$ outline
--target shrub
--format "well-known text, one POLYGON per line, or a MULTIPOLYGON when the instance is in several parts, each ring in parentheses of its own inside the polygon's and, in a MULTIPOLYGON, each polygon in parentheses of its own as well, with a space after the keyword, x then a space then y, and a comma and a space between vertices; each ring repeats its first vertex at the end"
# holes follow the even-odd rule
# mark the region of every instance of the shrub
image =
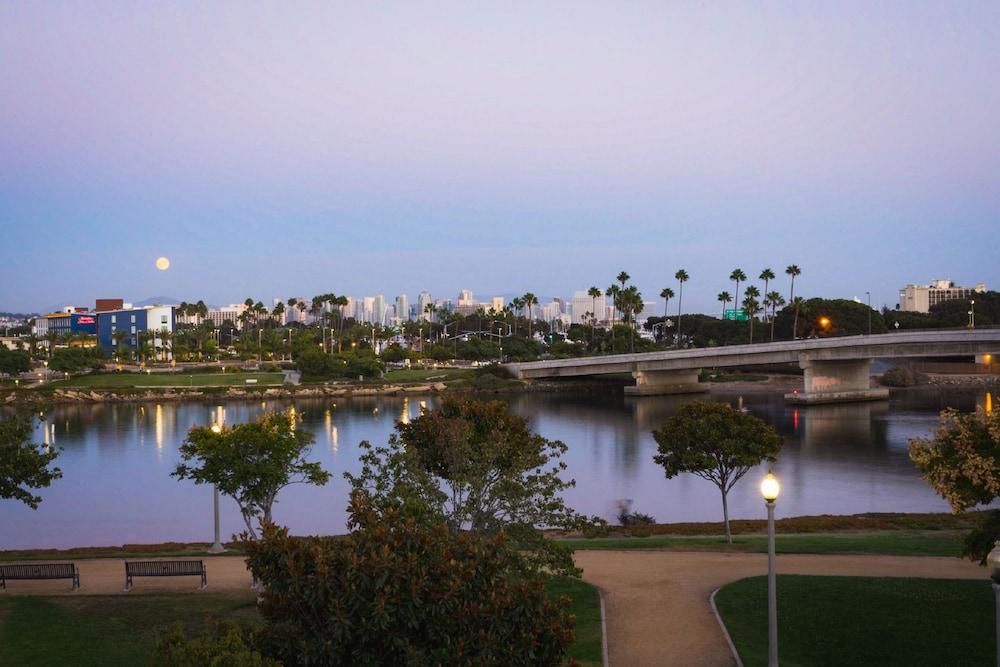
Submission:
POLYGON ((655 524, 655 518, 650 515, 631 511, 632 501, 627 499, 619 502, 618 505, 619 510, 617 517, 620 525, 624 527, 651 525, 655 524))
POLYGON ((898 365, 885 372, 882 376, 880 381, 882 385, 890 387, 908 387, 927 383, 927 376, 908 367, 898 365))
POLYGON ((171 627, 170 632, 156 644, 150 662, 150 667, 204 667, 208 665, 219 667, 281 667, 281 663, 263 656, 248 644, 248 630, 222 624, 217 625, 213 632, 194 639, 187 639, 182 625, 178 623, 171 627))
POLYGON ((4 373, 10 375, 14 375, 31 370, 31 360, 28 352, 20 350, 9 350, 6 346, 0 345, 0 373, 4 373))
POLYGON ((104 360, 98 348, 72 347, 74 348, 61 348, 53 351, 48 367, 53 371, 66 372, 79 372, 84 370, 99 369, 104 367, 104 360))
POLYGON ((345 537, 291 538, 285 528, 266 526, 262 541, 245 543, 250 571, 264 586, 261 610, 266 622, 257 635, 257 649, 287 665, 479 665, 559 665, 573 640, 572 617, 566 610, 566 599, 554 603, 546 597, 540 575, 523 569, 523 562, 502 533, 487 538, 451 530, 444 524, 430 526, 390 512, 381 517, 371 509, 364 494, 354 493, 350 504, 352 533, 345 537))

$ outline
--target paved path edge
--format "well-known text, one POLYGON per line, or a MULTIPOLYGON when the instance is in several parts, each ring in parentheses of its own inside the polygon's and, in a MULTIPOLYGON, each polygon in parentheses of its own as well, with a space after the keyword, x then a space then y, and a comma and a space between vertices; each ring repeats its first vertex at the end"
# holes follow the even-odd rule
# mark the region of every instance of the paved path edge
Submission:
POLYGON ((725 624, 718 611, 715 600, 716 595, 722 587, 714 589, 709 598, 710 605, 713 613, 719 625, 728 645, 734 659, 736 667, 744 667, 743 663, 725 624))

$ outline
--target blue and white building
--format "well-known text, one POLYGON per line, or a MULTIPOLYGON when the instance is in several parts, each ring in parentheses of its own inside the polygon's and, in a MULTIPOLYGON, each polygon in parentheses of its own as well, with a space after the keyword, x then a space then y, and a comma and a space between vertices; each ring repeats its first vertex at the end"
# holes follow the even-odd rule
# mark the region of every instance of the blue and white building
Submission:
POLYGON ((151 306, 147 307, 101 312, 97 314, 97 329, 98 345, 103 349, 113 352, 117 348, 116 332, 124 332, 121 342, 132 350, 138 349, 140 333, 148 331, 154 334, 150 342, 160 358, 170 359, 169 342, 159 335, 165 333, 172 334, 176 327, 176 314, 173 306, 151 306))

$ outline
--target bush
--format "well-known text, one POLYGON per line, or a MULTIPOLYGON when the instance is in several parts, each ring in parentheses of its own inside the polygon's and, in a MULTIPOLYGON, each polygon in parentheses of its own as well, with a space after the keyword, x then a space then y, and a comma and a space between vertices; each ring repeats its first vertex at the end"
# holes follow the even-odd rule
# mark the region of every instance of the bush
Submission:
POLYGON ((31 370, 31 360, 28 352, 21 350, 9 350, 6 346, 0 345, 0 373, 11 375, 15 375, 31 370))
POLYGON ((655 518, 650 515, 631 511, 632 500, 623 500, 618 503, 619 511, 617 517, 620 525, 624 527, 651 525, 655 524, 655 518))
POLYGON ((257 635, 257 649, 287 666, 348 664, 369 665, 560 665, 573 639, 572 616, 566 612, 566 599, 554 603, 546 597, 541 576, 523 568, 523 561, 502 534, 487 538, 448 529, 444 524, 430 526, 389 513, 379 519, 362 493, 351 499, 351 534, 345 537, 291 538, 285 528, 266 526, 262 541, 245 543, 250 571, 264 586, 261 610, 266 622, 257 635))
POLYGON ((908 387, 926 383, 928 381, 927 376, 922 373, 917 372, 910 368, 905 366, 896 366, 887 371, 882 376, 880 381, 882 385, 890 387, 908 387))
POLYGON ((150 661, 150 667, 203 667, 211 665, 217 667, 281 667, 281 663, 263 656, 248 644, 249 631, 229 625, 217 625, 213 633, 194 639, 187 639, 182 625, 178 623, 173 626, 167 635, 157 643, 150 661))
POLYGON ((86 370, 94 370, 103 368, 105 361, 98 348, 73 347, 56 349, 52 353, 48 366, 50 370, 61 372, 78 372, 86 370))

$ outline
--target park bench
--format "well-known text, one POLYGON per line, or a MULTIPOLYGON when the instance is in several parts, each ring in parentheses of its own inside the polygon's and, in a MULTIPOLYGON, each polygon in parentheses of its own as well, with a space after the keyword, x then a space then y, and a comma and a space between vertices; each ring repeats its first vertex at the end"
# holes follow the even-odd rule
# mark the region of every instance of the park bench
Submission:
POLYGON ((125 592, 130 591, 133 586, 133 577, 142 576, 201 576, 201 590, 207 587, 207 574, 203 561, 197 560, 155 560, 153 561, 139 561, 125 562, 126 576, 125 592))
POLYGON ((6 589, 6 580, 33 580, 72 579, 72 590, 78 589, 80 585, 79 572, 73 563, 42 563, 32 564, 0 564, 0 589, 6 589))

